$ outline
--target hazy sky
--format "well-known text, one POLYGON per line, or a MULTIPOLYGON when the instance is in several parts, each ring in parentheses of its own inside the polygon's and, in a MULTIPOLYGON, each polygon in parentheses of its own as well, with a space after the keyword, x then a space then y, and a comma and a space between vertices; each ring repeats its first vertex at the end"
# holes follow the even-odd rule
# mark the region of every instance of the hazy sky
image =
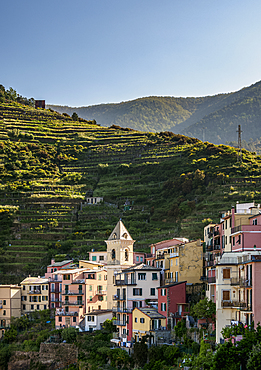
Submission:
POLYGON ((255 0, 47 0, 43 1, 29 0, 10 0, 1 2, 0 13, 0 62, 1 84, 7 88, 12 87, 20 94, 29 98, 45 99, 47 103, 74 106, 79 106, 130 100, 145 96, 202 96, 234 91, 252 84, 261 79, 261 49, 260 45, 261 27, 260 17, 261 11, 261 0, 255 0))

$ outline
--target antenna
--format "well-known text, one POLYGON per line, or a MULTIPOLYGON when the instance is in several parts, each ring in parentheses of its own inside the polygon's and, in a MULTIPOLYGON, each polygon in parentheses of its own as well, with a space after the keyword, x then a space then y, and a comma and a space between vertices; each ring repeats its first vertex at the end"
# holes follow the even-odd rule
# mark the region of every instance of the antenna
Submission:
POLYGON ((238 162, 242 162, 242 148, 241 135, 242 131, 241 129, 241 125, 238 125, 238 131, 237 129, 238 137, 238 153, 237 160, 238 162))

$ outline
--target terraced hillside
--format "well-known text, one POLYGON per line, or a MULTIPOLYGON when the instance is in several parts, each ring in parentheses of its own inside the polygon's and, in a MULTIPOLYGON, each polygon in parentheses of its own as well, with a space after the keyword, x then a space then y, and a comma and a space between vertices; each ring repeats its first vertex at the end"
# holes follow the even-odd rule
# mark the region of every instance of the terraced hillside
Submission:
POLYGON ((93 121, 73 121, 71 117, 47 110, 36 109, 18 104, 14 103, 0 103, 0 172, 1 176, 0 191, 0 237, 1 257, 0 262, 1 282, 18 282, 27 274, 42 274, 51 257, 62 258, 68 255, 71 259, 87 258, 89 249, 105 249, 105 240, 117 222, 121 217, 136 242, 134 247, 138 250, 148 251, 149 244, 163 239, 178 236, 193 238, 202 237, 202 228, 209 218, 217 220, 218 212, 228 208, 237 201, 261 201, 260 190, 260 157, 243 150, 242 162, 237 162, 237 151, 233 148, 222 145, 218 146, 167 132, 158 134, 140 132, 115 126, 108 128, 99 126, 93 121), (85 201, 86 196, 101 196, 105 201, 98 205, 88 205, 85 201))

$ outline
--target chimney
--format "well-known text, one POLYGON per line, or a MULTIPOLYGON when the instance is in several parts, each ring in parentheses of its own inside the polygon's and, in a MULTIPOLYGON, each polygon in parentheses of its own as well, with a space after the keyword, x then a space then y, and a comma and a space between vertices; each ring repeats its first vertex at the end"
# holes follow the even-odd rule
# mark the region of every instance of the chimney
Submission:
POLYGON ((51 264, 52 266, 55 262, 55 259, 53 257, 51 260, 51 264))

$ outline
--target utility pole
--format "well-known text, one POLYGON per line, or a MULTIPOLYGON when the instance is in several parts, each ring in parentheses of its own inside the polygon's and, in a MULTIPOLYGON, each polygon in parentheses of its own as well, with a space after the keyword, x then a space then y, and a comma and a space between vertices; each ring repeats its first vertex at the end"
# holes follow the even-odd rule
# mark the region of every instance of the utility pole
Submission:
POLYGON ((241 135, 242 131, 241 129, 241 125, 238 125, 238 131, 237 129, 238 137, 238 153, 237 160, 238 162, 242 162, 242 148, 241 135))

